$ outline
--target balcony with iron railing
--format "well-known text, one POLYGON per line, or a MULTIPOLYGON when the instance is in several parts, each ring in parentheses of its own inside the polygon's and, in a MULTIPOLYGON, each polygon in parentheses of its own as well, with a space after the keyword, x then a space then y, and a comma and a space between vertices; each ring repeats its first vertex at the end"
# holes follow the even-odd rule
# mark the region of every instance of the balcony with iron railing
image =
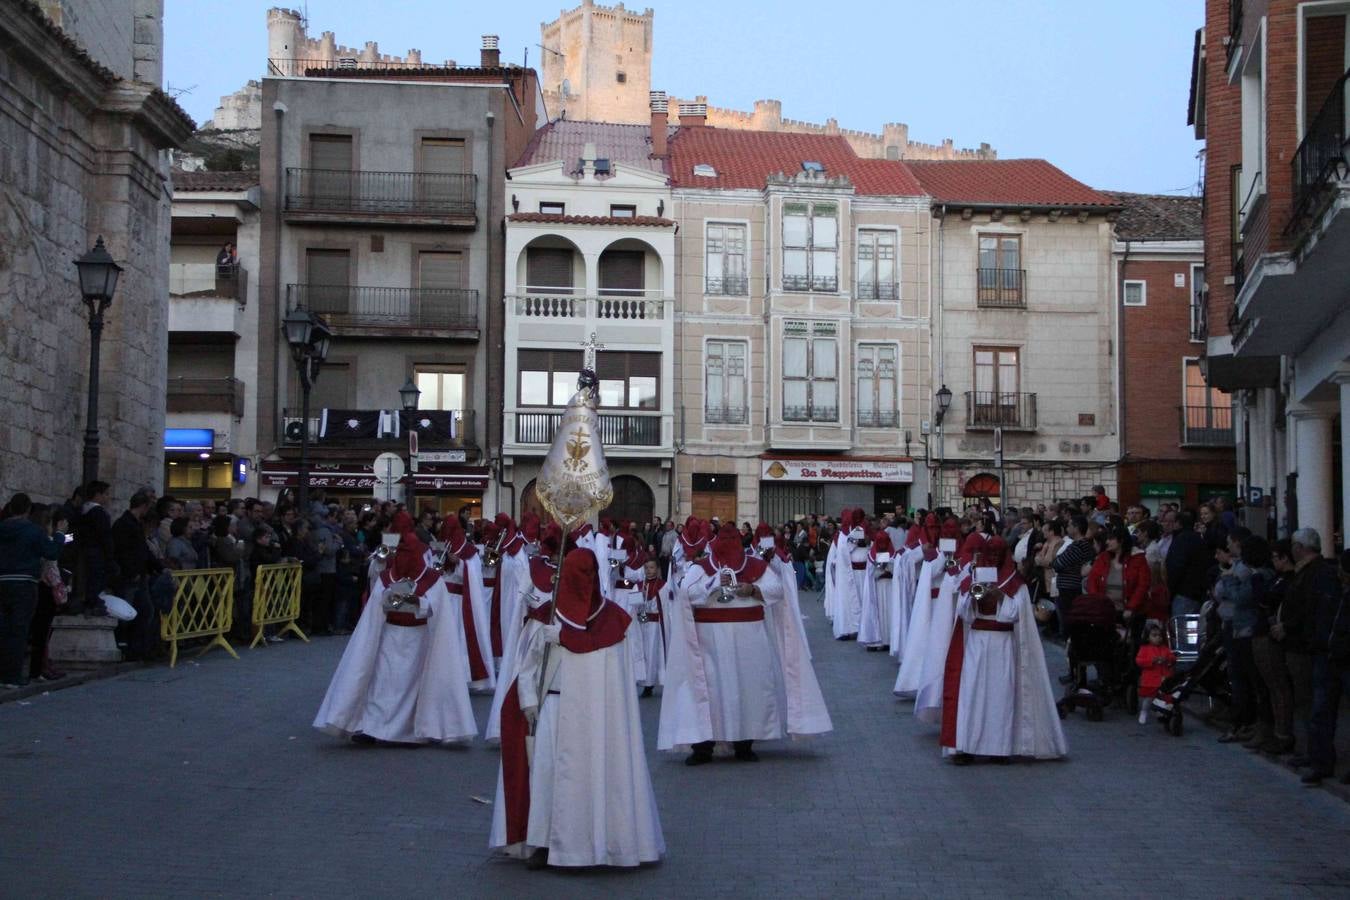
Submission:
POLYGON ((166 410, 170 413, 227 413, 236 418, 242 418, 245 411, 245 385, 241 380, 231 377, 202 378, 188 377, 170 377, 167 383, 167 395, 166 410))
POLYGON ((286 174, 285 217, 291 223, 406 225, 414 227, 476 227, 476 175, 468 173, 409 172, 298 168, 288 168, 286 174))
POLYGON ((855 299, 866 301, 895 301, 898 297, 898 285, 894 282, 882 282, 858 281, 855 287, 855 299))
POLYGON ((748 425, 748 410, 744 407, 704 407, 704 425, 748 425))
POLYGON ((441 337, 476 341, 479 335, 478 291, 470 289, 424 288, 291 284, 288 288, 288 310, 300 306, 323 316, 336 335, 351 337, 441 337))
POLYGON ((899 413, 895 410, 858 410, 857 415, 857 426, 861 428, 896 428, 899 424, 899 413))
POLYGON ((169 293, 172 298, 215 298, 232 300, 242 306, 247 303, 247 271, 237 264, 191 263, 171 263, 169 269, 169 293))
POLYGON ((984 308, 1026 309, 1025 285, 1025 270, 1018 269, 981 267, 976 269, 977 275, 977 306, 984 308))
POLYGON ((1181 443, 1182 447, 1214 447, 1225 448, 1235 446, 1235 434, 1233 424, 1231 407, 1197 406, 1179 406, 1181 443))
MULTIPOLYGON (((406 452, 409 443, 408 432, 415 429, 419 435, 419 450, 475 448, 475 410, 425 410, 311 409, 308 425, 311 446, 382 451, 406 452)), ((299 445, 301 441, 302 410, 297 407, 283 409, 282 441, 288 445, 299 445)))
POLYGON ((712 296, 746 296, 749 292, 749 280, 747 276, 727 276, 709 276, 705 278, 705 294, 712 296))
POLYGON ((966 430, 991 430, 998 427, 1008 430, 1033 431, 1037 426, 1037 395, 1033 393, 1005 392, 986 392, 966 391, 966 430))
POLYGON ((838 278, 834 276, 806 276, 782 275, 782 289, 786 292, 810 292, 833 293, 838 292, 838 278))
POLYGON ((806 423, 835 425, 839 424, 839 411, 837 406, 825 406, 811 405, 807 406, 785 405, 782 409, 782 419, 784 423, 806 423))
POLYGON ((1328 204, 1344 190, 1350 174, 1350 134, 1347 129, 1346 113, 1347 109, 1346 95, 1350 85, 1350 69, 1339 78, 1309 126, 1292 159, 1292 212, 1288 230, 1298 242, 1302 241, 1328 204))
MULTIPOLYGON (((663 417, 659 412, 647 413, 612 413, 600 412, 599 417, 600 434, 603 447, 662 447, 662 425, 663 417)), ((518 411, 514 414, 516 443, 526 445, 551 445, 564 413, 560 411, 518 411)))

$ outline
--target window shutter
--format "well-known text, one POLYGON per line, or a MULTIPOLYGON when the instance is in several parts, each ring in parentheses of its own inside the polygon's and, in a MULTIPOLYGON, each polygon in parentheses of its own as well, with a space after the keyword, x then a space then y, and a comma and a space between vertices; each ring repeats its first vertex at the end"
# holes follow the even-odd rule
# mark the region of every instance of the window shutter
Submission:
POLYGON ((549 293, 551 288, 569 291, 573 285, 573 252, 569 249, 545 248, 528 248, 527 253, 527 286, 531 293, 549 293))
POLYGON ((641 251, 607 251, 601 255, 599 262, 599 293, 604 294, 628 294, 641 292, 644 285, 644 276, 645 254, 641 251))
POLYGON ((455 252, 422 252, 418 254, 419 268, 419 286, 424 289, 459 289, 462 285, 462 254, 455 252))
POLYGON ((421 143, 422 157, 422 171, 427 173, 446 174, 462 174, 465 170, 464 141, 458 140, 431 138, 424 138, 421 143))
POLYGON ((351 171, 353 167, 353 148, 351 135, 317 135, 310 136, 310 168, 317 169, 351 171))

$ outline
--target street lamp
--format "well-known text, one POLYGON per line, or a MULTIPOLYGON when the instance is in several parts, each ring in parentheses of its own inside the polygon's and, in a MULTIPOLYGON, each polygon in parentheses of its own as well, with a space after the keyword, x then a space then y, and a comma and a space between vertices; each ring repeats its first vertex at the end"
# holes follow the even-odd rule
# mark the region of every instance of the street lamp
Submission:
MULTIPOLYGON (((416 456, 412 451, 412 442, 414 438, 410 437, 409 452, 409 479, 405 493, 405 502, 416 525, 419 518, 415 503, 415 490, 417 470, 416 456)), ((406 412, 411 413, 417 410, 421 391, 414 382, 413 378, 409 377, 406 383, 399 391, 402 409, 406 412)), ((415 434, 415 425, 409 416, 409 435, 415 434)))
POLYGON ((87 416, 83 452, 83 481, 85 485, 97 479, 99 464, 98 402, 101 338, 104 322, 103 317, 112 300, 122 268, 117 265, 104 246, 103 238, 99 236, 94 247, 75 261, 83 300, 88 310, 90 337, 89 383, 87 401, 87 416))
POLYGON ((309 407, 311 390, 330 348, 332 333, 322 318, 301 306, 297 306, 286 315, 282 322, 282 331, 289 346, 299 374, 302 391, 302 423, 300 460, 298 468, 299 493, 298 498, 299 514, 308 517, 308 480, 309 407))
POLYGON ((938 459, 936 467, 939 478, 944 456, 944 443, 943 424, 945 416, 951 405, 953 392, 943 383, 935 396, 937 406, 935 419, 937 434, 938 459))

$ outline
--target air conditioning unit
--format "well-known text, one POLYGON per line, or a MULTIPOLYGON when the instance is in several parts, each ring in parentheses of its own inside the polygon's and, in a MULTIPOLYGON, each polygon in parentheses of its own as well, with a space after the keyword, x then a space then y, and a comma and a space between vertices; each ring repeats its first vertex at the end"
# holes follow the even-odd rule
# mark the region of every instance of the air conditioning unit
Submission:
MULTIPOLYGON (((288 417, 284 421, 283 433, 286 443, 301 443, 305 435, 305 420, 298 417, 292 418, 288 417)), ((319 432, 319 419, 311 418, 308 422, 308 440, 313 441, 317 440, 319 432)))

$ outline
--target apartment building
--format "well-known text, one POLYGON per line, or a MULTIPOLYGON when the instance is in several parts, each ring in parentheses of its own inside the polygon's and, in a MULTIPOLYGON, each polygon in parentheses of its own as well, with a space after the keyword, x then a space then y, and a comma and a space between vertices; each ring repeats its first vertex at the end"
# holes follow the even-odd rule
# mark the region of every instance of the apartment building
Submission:
POLYGON ((263 215, 260 252, 259 441, 263 495, 297 485, 301 444, 308 431, 313 486, 342 500, 401 494, 412 486, 420 506, 492 515, 499 508, 497 463, 501 452, 501 380, 504 181, 500 172, 521 154, 545 115, 534 71, 500 64, 495 36, 485 37, 480 67, 341 65, 290 60, 289 75, 264 79, 261 167, 263 215), (302 416, 302 387, 281 331, 281 319, 296 308, 321 315, 332 333, 331 346, 311 392, 309 417, 302 416), (382 452, 408 457, 416 440, 419 466, 395 487, 381 486, 373 462, 382 452), (410 379, 421 392, 416 411, 401 409, 400 389, 410 379))
POLYGON ((515 167, 508 171, 505 249, 504 481, 520 492, 511 512, 533 511, 547 519, 535 493, 535 476, 552 442, 583 365, 593 365, 599 379, 600 434, 614 489, 614 502, 599 516, 642 522, 672 513, 674 435, 676 224, 665 163, 668 130, 662 122, 656 135, 646 126, 556 120, 539 131, 515 167))
POLYGON ((930 245, 934 272, 934 419, 928 446, 934 504, 956 506, 984 497, 1019 506, 1089 494, 1096 483, 1116 495, 1120 449, 1117 396, 1112 231, 1119 206, 1112 198, 1077 181, 1044 160, 908 162, 931 203, 935 232, 930 245))
POLYGON ((175 172, 170 243, 167 385, 164 478, 165 491, 183 499, 218 500, 252 495, 256 492, 259 324, 258 272, 261 213, 261 189, 257 172, 175 172))
POLYGON ((1248 503, 1248 525, 1285 534, 1300 526, 1317 528, 1327 546, 1344 525, 1350 499, 1350 310, 1345 301, 1350 275, 1350 170, 1347 166, 1346 120, 1349 4, 1338 2, 1209 0, 1203 28, 1197 32, 1192 76, 1190 122, 1205 141, 1205 260, 1208 282, 1206 364, 1211 384, 1235 395, 1238 485, 1248 503))
POLYGON ((1190 507, 1218 496, 1235 500, 1234 439, 1231 397, 1207 383, 1203 372, 1205 305, 1201 197, 1109 193, 1121 207, 1113 245, 1116 267, 1122 454, 1119 475, 1119 498, 1122 504, 1140 503, 1155 511, 1166 501, 1190 507))
POLYGON ((675 448, 676 512, 733 521, 780 521, 807 513, 858 505, 874 513, 927 502, 928 484, 914 462, 930 407, 929 260, 932 226, 925 194, 902 162, 859 158, 842 136, 735 131, 708 127, 700 103, 680 108, 680 128, 670 141, 670 172, 679 242, 676 272, 677 430, 675 448))

